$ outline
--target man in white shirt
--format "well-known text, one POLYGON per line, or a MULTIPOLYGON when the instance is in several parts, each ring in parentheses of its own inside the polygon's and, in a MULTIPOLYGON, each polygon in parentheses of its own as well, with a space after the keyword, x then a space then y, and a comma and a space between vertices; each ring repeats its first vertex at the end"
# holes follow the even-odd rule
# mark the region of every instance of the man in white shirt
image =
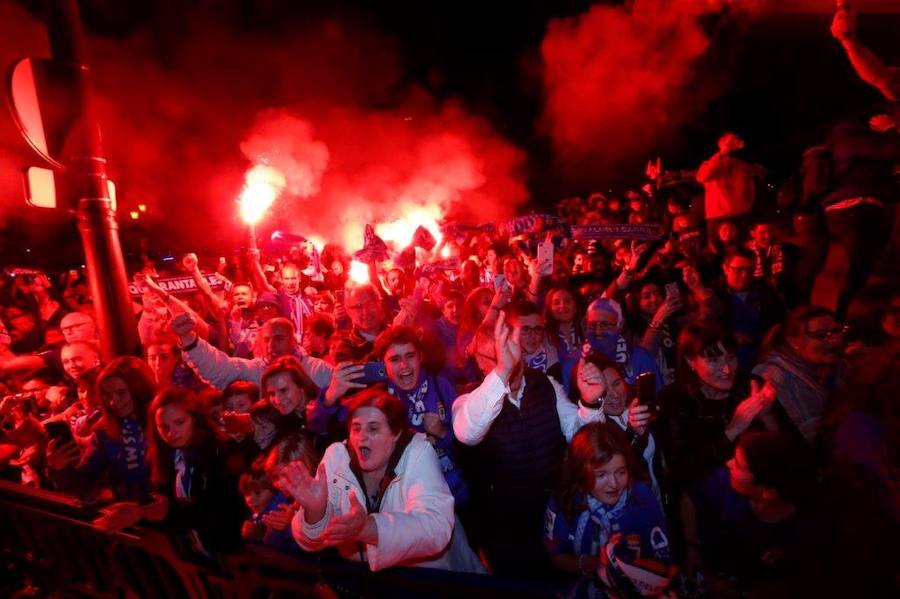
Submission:
POLYGON ((457 398, 452 407, 454 433, 462 443, 475 447, 479 458, 473 465, 477 470, 476 511, 484 518, 473 537, 480 538, 494 573, 516 575, 532 575, 547 568, 541 540, 543 518, 551 482, 551 473, 562 458, 566 444, 582 425, 602 419, 601 403, 574 405, 558 383, 541 372, 526 367, 522 359, 521 329, 510 329, 502 312, 493 330, 482 328, 475 334, 475 360, 486 377, 476 390, 457 398))

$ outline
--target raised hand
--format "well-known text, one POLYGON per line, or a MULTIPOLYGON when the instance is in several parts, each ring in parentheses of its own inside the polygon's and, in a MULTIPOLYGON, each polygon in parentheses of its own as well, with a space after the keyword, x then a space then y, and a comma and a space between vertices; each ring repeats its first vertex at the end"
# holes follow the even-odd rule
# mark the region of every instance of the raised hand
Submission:
POLYGON ((46 454, 46 462, 48 467, 54 470, 62 470, 72 465, 77 462, 81 454, 80 450, 74 440, 70 440, 64 442, 60 439, 52 439, 48 444, 46 454))
POLYGON ((327 406, 331 406, 350 391, 354 389, 361 389, 366 387, 366 384, 355 380, 363 375, 364 369, 363 365, 350 362, 341 362, 334 368, 329 386, 325 393, 324 402, 327 406))
POLYGON ((497 362, 496 372, 503 382, 508 382, 511 374, 519 364, 522 358, 522 350, 520 342, 520 330, 511 328, 506 322, 506 316, 505 312, 501 312, 496 323, 494 333, 497 362))
POLYGON ((185 255, 182 260, 182 263, 186 271, 191 272, 191 273, 198 269, 198 264, 199 264, 197 255, 192 252, 185 255))
POLYGON ((648 243, 641 243, 639 244, 635 241, 633 241, 631 247, 631 256, 628 264, 627 265, 627 270, 631 271, 635 271, 638 267, 644 254, 645 254, 651 245, 648 243))
POLYGON ((192 315, 188 312, 184 312, 174 317, 170 323, 170 327, 173 333, 179 337, 182 345, 187 345, 192 342, 196 334, 195 331, 196 323, 192 315))
POLYGON ((300 461, 295 461, 282 468, 279 477, 278 483, 279 488, 285 491, 303 507, 305 520, 311 524, 319 522, 325 514, 328 497, 327 475, 325 471, 324 462, 320 463, 315 477, 310 475, 306 465, 300 461))
MULTIPOLYGON (((589 384, 596 385, 606 385, 606 381, 600 369, 594 364, 583 360, 578 368, 578 375, 581 380, 589 384)), ((605 388, 602 394, 605 394, 605 388)))
POLYGON ((751 380, 751 394, 738 405, 733 416, 726 429, 726 435, 733 440, 747 430, 755 419, 772 405, 776 399, 777 390, 767 377, 762 385, 757 380, 751 380))
POLYGON ((831 34, 838 40, 843 42, 852 39, 855 35, 856 28, 855 15, 850 9, 838 8, 831 25, 831 34))
POLYGON ((670 296, 660 305, 651 322, 662 324, 683 307, 683 299, 679 296, 670 296))

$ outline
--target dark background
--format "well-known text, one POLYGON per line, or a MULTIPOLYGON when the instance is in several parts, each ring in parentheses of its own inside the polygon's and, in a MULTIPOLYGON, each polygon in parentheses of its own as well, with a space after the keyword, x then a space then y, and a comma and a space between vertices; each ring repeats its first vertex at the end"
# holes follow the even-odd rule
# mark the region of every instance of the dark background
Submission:
MULTIPOLYGON (((387 0, 382 2, 326 1, 304 2, 235 0, 234 28, 267 30, 289 36, 291 23, 310 18, 340 16, 345 10, 368 15, 384 33, 400 41, 408 80, 425 86, 438 97, 460 97, 469 110, 485 116, 499 132, 528 153, 528 182, 534 208, 549 210, 557 199, 593 190, 584 184, 565 181, 553 167, 549 141, 536 131, 535 123, 541 111, 538 50, 549 18, 582 14, 592 3, 574 0, 502 2, 464 0, 446 1, 387 0)), ((770 14, 759 17, 740 31, 719 31, 700 66, 712 77, 727 78, 729 84, 700 117, 683 125, 675 140, 657 148, 668 167, 693 168, 715 150, 715 140, 723 130, 736 130, 747 142, 749 156, 768 167, 773 185, 795 172, 802 149, 822 141, 837 120, 879 101, 879 94, 856 78, 840 46, 829 34, 831 14, 770 14)), ((3 265, 80 266, 80 244, 73 218, 24 206, 24 198, 0 231, 0 261, 3 265)), ((177 33, 179 17, 195 2, 85 1, 82 8, 85 27, 95 36, 123 37, 145 29, 177 33)), ((859 18, 859 37, 886 62, 900 65, 900 14, 862 14, 859 18)), ((126 214, 121 216, 123 244, 129 254, 134 254, 139 236, 151 237, 158 252, 184 245, 181 240, 167 238, 165 229, 133 231, 126 214)), ((640 181, 642 164, 636 163, 610 180, 596 181, 594 189, 623 189, 640 181)), ((161 36, 158 50, 161 61, 166 59, 166 35, 161 36)), ((19 2, 39 14, 36 2, 19 2)))

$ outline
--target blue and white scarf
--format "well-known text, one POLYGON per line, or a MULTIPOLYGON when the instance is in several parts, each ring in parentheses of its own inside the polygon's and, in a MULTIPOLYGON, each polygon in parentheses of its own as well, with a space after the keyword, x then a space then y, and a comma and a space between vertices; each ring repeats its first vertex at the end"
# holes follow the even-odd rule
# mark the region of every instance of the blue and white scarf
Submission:
POLYGON ((618 522, 622 515, 629 497, 629 491, 626 487, 613 507, 606 505, 589 494, 586 495, 588 509, 580 514, 577 524, 574 541, 574 548, 583 547, 584 536, 589 520, 596 525, 596 534, 592 542, 590 555, 597 555, 602 547, 606 545, 613 533, 618 531, 618 522))
POLYGON ((527 366, 532 369, 537 370, 546 374, 547 369, 549 366, 549 360, 546 348, 542 347, 537 352, 526 357, 525 361, 527 366))
POLYGON ((123 418, 120 422, 125 464, 127 470, 133 470, 140 469, 145 467, 145 447, 144 434, 138 422, 132 418, 123 418))
POLYGON ((632 351, 630 346, 624 336, 620 333, 610 333, 599 335, 588 333, 587 338, 582 348, 583 356, 586 356, 593 351, 597 351, 602 353, 622 366, 623 371, 627 380, 633 380, 634 374, 634 369, 632 363, 632 351))

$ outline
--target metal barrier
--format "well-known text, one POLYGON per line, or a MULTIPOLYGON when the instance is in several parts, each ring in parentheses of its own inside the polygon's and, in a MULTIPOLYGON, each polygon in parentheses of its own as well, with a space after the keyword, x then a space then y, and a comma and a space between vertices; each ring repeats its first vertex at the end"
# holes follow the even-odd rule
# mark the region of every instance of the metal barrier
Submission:
POLYGON ((557 596, 558 588, 545 581, 507 578, 419 568, 395 568, 373 574, 363 565, 316 555, 295 558, 254 545, 241 553, 218 556, 217 563, 200 563, 163 532, 144 526, 112 535, 95 530, 90 523, 99 513, 69 496, 23 486, 0 480, 0 556, 6 569, 0 595, 17 589, 13 585, 25 585, 42 594, 58 593, 98 597, 124 597, 193 599, 208 598, 238 599, 261 597, 390 597, 394 599, 409 597, 488 597, 525 599, 557 596))

